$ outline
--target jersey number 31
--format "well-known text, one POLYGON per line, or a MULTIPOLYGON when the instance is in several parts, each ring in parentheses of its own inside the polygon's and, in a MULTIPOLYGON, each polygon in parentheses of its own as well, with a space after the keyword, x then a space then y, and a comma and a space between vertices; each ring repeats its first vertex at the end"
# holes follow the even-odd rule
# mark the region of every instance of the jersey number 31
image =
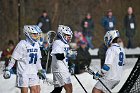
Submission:
POLYGON ((37 58, 37 53, 30 53, 29 55, 30 59, 29 64, 33 64, 32 63, 36 64, 37 58))

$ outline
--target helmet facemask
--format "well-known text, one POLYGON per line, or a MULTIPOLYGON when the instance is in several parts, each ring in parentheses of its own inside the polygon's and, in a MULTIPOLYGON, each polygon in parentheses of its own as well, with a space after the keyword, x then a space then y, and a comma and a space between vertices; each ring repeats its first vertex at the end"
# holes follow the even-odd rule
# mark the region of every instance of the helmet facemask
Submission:
POLYGON ((30 33, 30 35, 34 41, 37 41, 39 38, 40 37, 38 33, 30 33))
POLYGON ((59 25, 57 34, 60 39, 66 44, 71 42, 72 37, 72 33, 73 34, 71 30, 68 26, 60 25, 59 25))
POLYGON ((72 36, 67 34, 64 35, 65 40, 69 43, 71 42, 72 36))

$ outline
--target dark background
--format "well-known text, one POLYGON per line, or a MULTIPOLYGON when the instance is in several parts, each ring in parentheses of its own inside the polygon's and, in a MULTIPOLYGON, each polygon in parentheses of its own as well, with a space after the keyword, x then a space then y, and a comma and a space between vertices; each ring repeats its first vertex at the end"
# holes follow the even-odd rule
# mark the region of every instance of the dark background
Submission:
MULTIPOLYGON (((28 24, 36 24, 38 18, 41 14, 43 10, 46 10, 52 21, 52 30, 56 31, 58 24, 63 24, 71 26, 73 31, 77 30, 80 31, 81 29, 80 25, 81 21, 85 16, 86 13, 91 13, 95 23, 95 28, 93 34, 94 34, 94 38, 93 43, 95 47, 99 47, 99 46, 103 41, 104 30, 103 29, 100 23, 101 23, 101 19, 103 15, 105 15, 106 10, 111 9, 112 9, 114 16, 116 16, 117 22, 117 29, 120 31, 123 42, 124 40, 124 44, 126 47, 127 39, 124 32, 123 25, 123 18, 125 15, 129 6, 132 6, 134 10, 134 14, 136 15, 137 27, 137 32, 135 36, 135 43, 134 41, 135 46, 140 46, 140 20, 140 0, 20 0, 21 3, 20 14, 21 21, 20 22, 21 27, 20 28, 21 36, 19 36, 23 39, 24 38, 22 32, 23 25, 28 24)), ((18 43, 18 0, 0 0, 0 50, 4 49, 6 44, 7 43, 10 38, 16 42, 14 43, 18 43)))

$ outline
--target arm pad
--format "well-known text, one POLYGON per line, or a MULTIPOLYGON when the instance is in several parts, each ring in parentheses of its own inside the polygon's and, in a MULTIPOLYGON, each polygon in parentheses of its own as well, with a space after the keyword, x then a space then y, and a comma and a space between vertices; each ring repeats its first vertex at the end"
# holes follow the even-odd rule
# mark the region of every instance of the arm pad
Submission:
POLYGON ((106 74, 108 70, 109 71, 110 70, 110 66, 106 64, 105 63, 101 70, 101 73, 106 74))
POLYGON ((58 61, 59 60, 63 60, 65 57, 64 58, 64 53, 60 54, 60 53, 56 54, 55 55, 58 61))

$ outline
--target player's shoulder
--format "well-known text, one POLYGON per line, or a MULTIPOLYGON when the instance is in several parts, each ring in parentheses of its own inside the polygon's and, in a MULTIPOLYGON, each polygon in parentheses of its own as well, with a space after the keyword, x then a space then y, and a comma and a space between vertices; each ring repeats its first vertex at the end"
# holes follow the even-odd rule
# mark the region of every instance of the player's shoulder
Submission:
POLYGON ((23 40, 19 41, 20 42, 16 45, 19 46, 24 46, 26 42, 25 40, 23 40))
POLYGON ((110 47, 109 47, 107 51, 111 52, 112 51, 116 51, 117 48, 120 47, 117 43, 112 44, 110 47))
POLYGON ((19 42, 16 46, 14 50, 14 51, 18 51, 24 47, 25 45, 25 40, 23 40, 19 41, 19 42))
POLYGON ((64 43, 59 39, 58 39, 53 42, 55 43, 59 43, 57 44, 62 43, 64 43))
POLYGON ((107 50, 112 51, 120 51, 121 48, 121 51, 124 51, 124 48, 119 45, 118 43, 113 43, 115 44, 112 44, 110 48, 107 50))
POLYGON ((56 46, 63 46, 64 44, 61 40, 57 39, 59 40, 55 40, 53 44, 54 46, 58 45, 56 46))

